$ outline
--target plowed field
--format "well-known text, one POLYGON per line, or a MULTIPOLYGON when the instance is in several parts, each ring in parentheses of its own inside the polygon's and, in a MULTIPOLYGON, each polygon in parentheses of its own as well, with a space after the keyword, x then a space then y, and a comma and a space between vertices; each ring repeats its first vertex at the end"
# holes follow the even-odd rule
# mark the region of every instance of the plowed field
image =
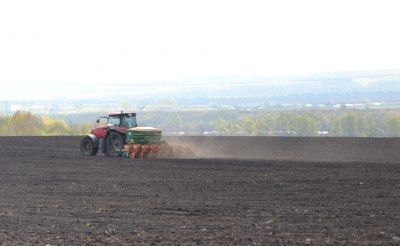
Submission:
MULTIPOLYGON (((400 244, 400 166, 396 162, 397 153, 392 154, 389 161, 360 161, 344 158, 333 161, 317 161, 311 157, 321 155, 321 151, 304 147, 300 160, 266 160, 236 159, 240 154, 230 156, 225 153, 222 158, 136 160, 102 157, 82 157, 79 152, 79 138, 69 137, 1 137, 0 142, 0 242, 6 245, 35 244, 41 245, 102 244, 181 244, 186 245, 227 244, 250 245, 283 244, 400 244)), ((382 147, 374 150, 388 152, 390 148, 382 147)), ((251 139, 246 138, 246 145, 251 147, 251 139)), ((339 153, 337 145, 332 147, 339 153)), ((346 153, 352 153, 346 146, 346 153)), ((358 152, 361 146, 355 146, 358 152)))

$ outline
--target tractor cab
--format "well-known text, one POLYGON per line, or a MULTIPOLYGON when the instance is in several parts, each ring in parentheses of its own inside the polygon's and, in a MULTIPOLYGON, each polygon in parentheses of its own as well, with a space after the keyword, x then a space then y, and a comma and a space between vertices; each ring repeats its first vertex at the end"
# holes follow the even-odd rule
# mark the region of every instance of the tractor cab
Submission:
MULTIPOLYGON (((109 127, 118 127, 127 129, 132 128, 137 126, 136 115, 136 113, 121 113, 117 114, 109 114, 108 117, 100 117, 108 119, 106 125, 109 127)), ((100 119, 99 120, 98 118, 97 123, 100 123, 100 119)))

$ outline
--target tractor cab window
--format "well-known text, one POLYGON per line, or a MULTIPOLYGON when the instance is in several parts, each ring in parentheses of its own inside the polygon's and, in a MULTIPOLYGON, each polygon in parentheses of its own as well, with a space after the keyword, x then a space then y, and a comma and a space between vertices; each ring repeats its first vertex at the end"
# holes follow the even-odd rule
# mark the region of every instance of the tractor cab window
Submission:
POLYGON ((128 128, 126 129, 132 128, 137 126, 136 117, 129 115, 130 116, 126 116, 122 118, 122 123, 121 123, 123 127, 128 128))
POLYGON ((107 125, 110 126, 119 126, 121 123, 120 117, 114 116, 113 116, 109 117, 109 119, 107 125))

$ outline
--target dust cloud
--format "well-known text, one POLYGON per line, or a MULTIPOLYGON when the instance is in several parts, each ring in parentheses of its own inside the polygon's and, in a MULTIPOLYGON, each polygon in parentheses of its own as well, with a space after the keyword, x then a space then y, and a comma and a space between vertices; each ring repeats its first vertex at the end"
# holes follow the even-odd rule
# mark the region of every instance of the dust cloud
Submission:
POLYGON ((171 144, 181 144, 189 146, 199 158, 224 158, 247 159, 278 160, 308 161, 325 162, 364 162, 387 163, 400 163, 400 139, 392 138, 350 138, 328 137, 255 137, 221 136, 169 136, 164 138, 171 144))

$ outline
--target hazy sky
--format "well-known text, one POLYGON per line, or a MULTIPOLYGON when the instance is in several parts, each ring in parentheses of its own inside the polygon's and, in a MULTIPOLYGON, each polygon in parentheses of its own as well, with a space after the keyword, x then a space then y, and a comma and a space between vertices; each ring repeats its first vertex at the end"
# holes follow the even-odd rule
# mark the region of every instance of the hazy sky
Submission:
POLYGON ((80 82, 84 83, 137 82, 161 80, 178 80, 201 77, 245 75, 260 75, 264 76, 341 71, 400 69, 400 0, 366 0, 362 1, 342 0, 287 0, 265 1, 203 0, 199 1, 179 0, 112 1, 92 0, 45 1, 41 0, 14 0, 0 2, 0 85, 20 85, 37 82, 53 83, 80 82))

